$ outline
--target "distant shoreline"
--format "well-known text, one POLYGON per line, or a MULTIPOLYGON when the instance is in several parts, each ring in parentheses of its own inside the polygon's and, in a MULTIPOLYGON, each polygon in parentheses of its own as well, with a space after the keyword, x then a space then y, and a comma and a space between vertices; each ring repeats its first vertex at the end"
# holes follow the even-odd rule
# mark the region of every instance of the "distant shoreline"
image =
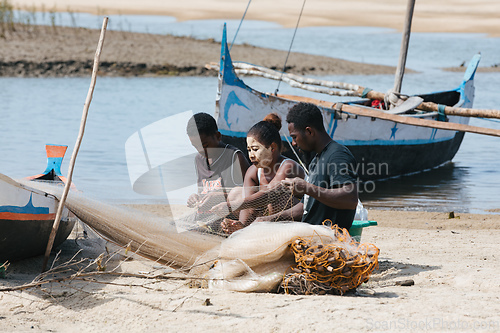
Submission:
MULTIPOLYGON (((170 1, 144 0, 140 1, 90 0, 9 0, 15 7, 29 10, 64 11, 84 12, 102 15, 119 14, 135 14, 173 16, 179 21, 218 19, 241 19, 249 0, 235 0, 230 2, 223 0, 187 0, 174 2, 170 1)), ((500 10, 500 2, 496 0, 483 0, 479 3, 456 0, 418 0, 415 5, 412 23, 412 32, 441 32, 484 33, 492 37, 500 37, 500 22, 497 17, 500 10)), ((348 1, 336 0, 324 1, 317 0, 306 2, 300 22, 300 27, 315 26, 351 26, 386 27, 402 31, 406 10, 406 1, 395 1, 383 0, 379 1, 367 0, 348 1)), ((246 14, 246 19, 275 22, 285 27, 295 27, 303 4, 302 1, 273 0, 275 1, 256 1, 251 3, 246 14)))
MULTIPOLYGON (((15 77, 74 77, 90 75, 96 47, 100 32, 95 29, 15 24, 13 29, 5 32, 0 50, 0 76, 15 77)), ((218 72, 204 68, 207 63, 220 61, 220 42, 168 35, 148 34, 108 30, 106 36, 100 64, 100 74, 110 76, 216 76, 218 72)), ((287 63, 287 71, 294 74, 321 75, 393 74, 396 67, 353 62, 345 60, 301 53, 291 53, 287 63)), ((271 68, 281 68, 287 52, 244 44, 233 46, 232 51, 233 60, 250 62, 271 68)))
MULTIPOLYGON (((94 55, 100 31, 94 29, 41 25, 29 25, 16 23, 11 30, 4 31, 0 51, 0 76, 7 77, 87 77, 91 74, 94 55)), ((178 37, 170 35, 148 34, 108 30, 100 63, 99 74, 107 76, 217 76, 217 71, 204 68, 207 63, 220 61, 220 44, 212 39, 202 40, 189 37, 178 37)), ((295 52, 290 55, 287 64, 287 72, 302 75, 360 75, 395 74, 395 67, 354 62, 341 59, 295 52)), ((234 46, 232 50, 233 60, 249 62, 275 69, 281 69, 287 52, 244 44, 234 46)), ((479 67, 478 72, 500 72, 500 67, 479 67)), ((444 68, 449 71, 464 71, 466 67, 444 68)), ((406 73, 412 73, 409 68, 406 73)))

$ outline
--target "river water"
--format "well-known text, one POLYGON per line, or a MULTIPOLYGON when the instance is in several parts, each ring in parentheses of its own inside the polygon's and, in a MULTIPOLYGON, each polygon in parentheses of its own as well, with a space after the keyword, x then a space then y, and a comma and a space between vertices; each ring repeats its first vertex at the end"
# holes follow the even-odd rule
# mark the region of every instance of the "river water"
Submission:
MULTIPOLYGON (((161 119, 189 110, 213 113, 217 84, 217 78, 194 77, 121 78, 98 78, 87 122, 86 130, 76 163, 73 180, 79 189, 96 198, 118 202, 134 201, 147 202, 162 199, 134 193, 131 186, 125 154, 125 142, 135 132, 161 119)), ((82 111, 91 78, 0 78, 2 108, 0 126, 0 172, 16 179, 40 173, 45 169, 45 143, 69 145, 61 171, 66 174, 79 129, 82 111)), ((375 190, 371 193, 361 193, 361 200, 370 207, 416 210, 489 213, 500 208, 499 138, 468 133, 452 163, 428 172, 375 183, 375 190)), ((406 75, 403 84, 403 93, 421 93, 455 88, 460 84, 463 74, 443 71, 442 67, 458 66, 481 50, 483 58, 481 64, 486 67, 500 63, 500 40, 476 34, 424 34, 414 33, 412 37, 407 66, 419 72, 406 75)), ((321 27, 298 29, 293 50, 371 63, 396 65, 401 35, 392 30, 373 28, 340 28, 321 27)), ((121 16, 110 16, 110 29, 157 33, 167 33, 220 40, 222 21, 192 21, 180 23, 169 17, 121 16)), ((251 21, 243 23, 236 42, 283 49, 288 49, 293 30, 270 23, 251 21)), ((476 78, 476 96, 474 104, 476 108, 500 108, 500 73, 477 73, 476 78)), ((323 77, 325 79, 355 83, 384 91, 392 87, 394 78, 390 75, 356 76, 323 77)), ((66 15, 58 14, 58 24, 85 26, 97 29, 102 21, 99 17, 83 14, 66 15)), ((244 82, 263 91, 275 91, 277 83, 248 77, 244 82)), ((500 128, 500 122, 472 118, 471 125, 500 128)), ((281 83, 280 93, 304 94, 281 83)), ((228 21, 230 41, 239 22, 228 21)), ((43 22, 41 13, 38 22, 43 22)))

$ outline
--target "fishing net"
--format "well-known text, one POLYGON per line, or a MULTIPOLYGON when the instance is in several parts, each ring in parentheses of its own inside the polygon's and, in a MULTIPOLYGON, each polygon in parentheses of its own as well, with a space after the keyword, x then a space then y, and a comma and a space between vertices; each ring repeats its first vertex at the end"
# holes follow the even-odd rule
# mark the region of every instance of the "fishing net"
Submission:
POLYGON ((249 224, 260 216, 277 215, 276 221, 281 219, 280 213, 298 203, 298 199, 293 197, 291 191, 280 183, 266 188, 257 186, 249 189, 250 196, 254 198, 249 202, 242 201, 246 198, 242 187, 231 188, 222 188, 212 192, 207 195, 195 206, 196 211, 187 219, 177 221, 178 225, 182 223, 184 228, 191 228, 197 225, 196 230, 203 231, 227 237, 231 233, 224 225, 236 222, 239 218, 242 210, 246 210, 246 219, 245 223, 249 224))
MULTIPOLYGON (((311 225, 300 222, 262 222, 254 223, 231 234, 227 233, 224 226, 228 220, 237 219, 239 210, 243 208, 250 209, 254 217, 282 211, 296 204, 291 194, 285 187, 277 186, 271 188, 254 190, 261 190, 262 195, 252 202, 251 209, 243 203, 243 191, 236 189, 222 189, 209 195, 193 208, 172 205, 166 206, 162 216, 128 206, 112 204, 90 198, 79 192, 71 190, 65 204, 79 219, 105 239, 145 257, 166 265, 190 269, 190 276, 197 277, 196 281, 205 281, 204 285, 210 288, 249 292, 265 292, 277 290, 281 283, 285 292, 298 294, 319 293, 333 291, 341 294, 367 280, 377 263, 378 250, 372 245, 356 244, 347 233, 324 225, 311 225), (296 272, 289 273, 293 266, 296 272), (225 204, 229 198, 230 205, 225 204)), ((25 186, 34 187, 57 197, 61 196, 63 187, 41 182, 25 182, 25 186)))
POLYGON ((322 294, 331 293, 343 295, 346 291, 356 288, 364 282, 368 281, 369 277, 378 264, 379 249, 372 244, 359 244, 352 239, 346 229, 340 229, 336 226, 332 226, 335 236, 334 241, 328 242, 319 241, 313 238, 298 237, 291 242, 291 248, 295 258, 296 266, 291 268, 291 272, 286 274, 281 285, 285 292, 291 294, 322 294))
MULTIPOLYGON (((219 244, 223 238, 216 235, 183 229, 180 233, 178 225, 187 225, 194 216, 188 212, 181 214, 176 214, 174 219, 170 206, 163 216, 136 209, 127 206, 108 203, 88 197, 82 193, 71 190, 68 195, 65 204, 81 221, 94 230, 102 237, 111 242, 124 247, 140 255, 158 262, 176 267, 188 267, 193 264, 199 255, 219 244)), ((56 197, 61 197, 63 187, 41 182, 28 182, 24 185, 37 188, 56 197)))

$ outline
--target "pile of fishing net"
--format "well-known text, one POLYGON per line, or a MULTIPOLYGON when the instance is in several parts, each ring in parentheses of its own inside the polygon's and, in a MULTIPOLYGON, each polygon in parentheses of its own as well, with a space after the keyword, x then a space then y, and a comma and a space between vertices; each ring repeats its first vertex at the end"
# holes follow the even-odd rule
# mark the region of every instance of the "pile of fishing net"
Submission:
POLYGON ((341 295, 348 291, 356 288, 363 283, 368 281, 371 274, 378 266, 379 249, 372 244, 359 244, 351 238, 346 229, 341 229, 333 227, 336 237, 334 241, 326 243, 316 240, 312 237, 307 238, 299 237, 292 241, 291 248, 295 257, 296 267, 292 268, 292 272, 288 273, 284 276, 282 286, 286 293, 293 294, 321 294, 332 293, 341 295))
POLYGON ((287 294, 343 294, 347 291, 356 288, 362 283, 367 281, 378 264, 379 249, 371 244, 360 244, 354 241, 345 229, 323 225, 312 225, 300 222, 258 222, 233 234, 216 248, 199 257, 197 264, 205 264, 204 271, 201 265, 192 270, 195 275, 207 277, 209 288, 248 292, 263 292, 276 291, 279 287, 287 294))
MULTIPOLYGON (((346 231, 324 225, 312 225, 300 222, 263 222, 253 223, 229 236, 222 233, 217 227, 223 219, 219 215, 211 214, 208 210, 201 214, 195 209, 183 209, 181 213, 173 212, 165 217, 119 205, 114 205, 95 200, 71 190, 65 204, 77 217, 105 239, 145 257, 166 265, 190 269, 190 274, 197 281, 205 281, 208 288, 248 292, 263 292, 276 291, 281 287, 286 293, 299 294, 320 294, 329 293, 342 294, 368 280, 371 273, 377 266, 379 250, 372 244, 357 244, 346 231)), ((37 188, 57 197, 61 195, 63 189, 37 183, 37 188)), ((281 194, 266 196, 266 200, 289 202, 290 196, 281 194)), ((270 208, 263 204, 264 210, 270 208)))

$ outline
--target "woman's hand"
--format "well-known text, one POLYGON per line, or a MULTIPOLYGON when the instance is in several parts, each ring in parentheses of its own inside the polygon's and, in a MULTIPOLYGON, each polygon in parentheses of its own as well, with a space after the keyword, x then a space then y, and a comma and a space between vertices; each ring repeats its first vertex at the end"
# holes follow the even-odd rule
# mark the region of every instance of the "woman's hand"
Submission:
POLYGON ((221 226, 224 232, 228 234, 231 234, 238 230, 243 229, 245 226, 239 221, 226 218, 225 218, 221 224, 221 226))

